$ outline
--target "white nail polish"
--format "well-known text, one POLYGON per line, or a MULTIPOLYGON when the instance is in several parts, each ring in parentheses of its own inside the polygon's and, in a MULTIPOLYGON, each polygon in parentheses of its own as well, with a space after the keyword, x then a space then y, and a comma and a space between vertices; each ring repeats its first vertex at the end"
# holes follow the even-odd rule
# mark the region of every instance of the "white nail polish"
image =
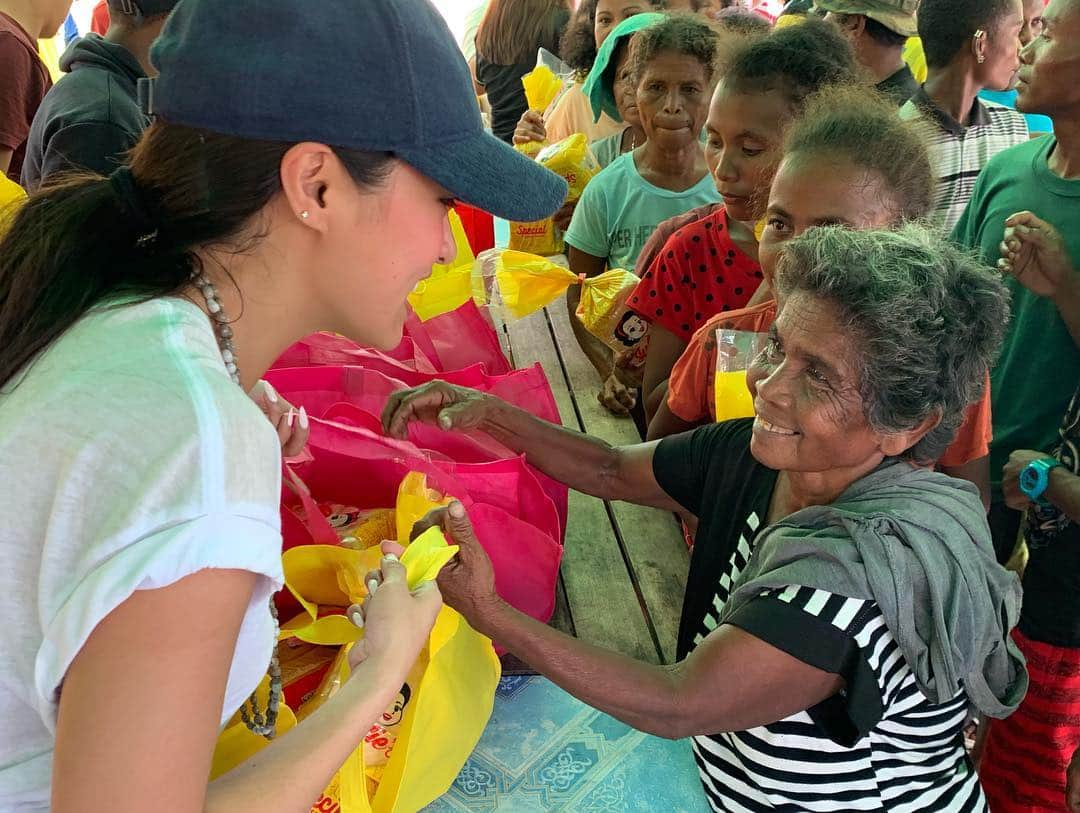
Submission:
POLYGON ((379 585, 379 583, 376 579, 372 579, 368 581, 367 587, 369 595, 371 595, 375 592, 379 585))
POLYGON ((287 426, 292 429, 295 417, 295 408, 291 407, 287 416, 287 426))
POLYGON ((279 399, 275 390, 271 384, 267 381, 262 381, 267 398, 270 403, 278 403, 279 399))
POLYGON ((299 412, 299 424, 300 428, 305 429, 309 429, 309 420, 304 406, 301 406, 299 412))
POLYGON ((399 560, 395 554, 391 553, 386 553, 383 557, 384 561, 389 561, 398 562, 399 560))

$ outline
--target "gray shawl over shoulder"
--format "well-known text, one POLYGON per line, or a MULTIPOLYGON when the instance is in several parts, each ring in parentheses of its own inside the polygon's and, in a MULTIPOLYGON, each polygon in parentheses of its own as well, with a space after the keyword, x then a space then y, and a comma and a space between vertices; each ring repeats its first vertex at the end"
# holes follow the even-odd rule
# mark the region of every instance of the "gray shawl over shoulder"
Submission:
POLYGON ((995 559, 985 512, 972 484, 898 460, 889 460, 847 489, 832 505, 806 507, 762 531, 748 566, 735 584, 720 622, 767 589, 799 584, 848 597, 875 601, 926 698, 942 704, 962 690, 984 714, 1002 719, 1016 709, 1028 688, 1024 658, 1009 636, 1018 619, 1022 592, 1018 577, 1002 568, 995 559))

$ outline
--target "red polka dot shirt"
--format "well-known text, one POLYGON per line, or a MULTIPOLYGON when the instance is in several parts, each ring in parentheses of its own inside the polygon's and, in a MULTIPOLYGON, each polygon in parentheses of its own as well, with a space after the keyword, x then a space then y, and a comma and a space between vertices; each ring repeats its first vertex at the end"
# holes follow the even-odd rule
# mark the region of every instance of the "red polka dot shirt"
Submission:
POLYGON ((645 320, 661 326, 688 343, 696 330, 711 317, 719 313, 744 307, 762 281, 763 275, 759 264, 740 249, 730 237, 726 211, 722 206, 712 213, 681 228, 670 237, 628 300, 628 306, 645 320))

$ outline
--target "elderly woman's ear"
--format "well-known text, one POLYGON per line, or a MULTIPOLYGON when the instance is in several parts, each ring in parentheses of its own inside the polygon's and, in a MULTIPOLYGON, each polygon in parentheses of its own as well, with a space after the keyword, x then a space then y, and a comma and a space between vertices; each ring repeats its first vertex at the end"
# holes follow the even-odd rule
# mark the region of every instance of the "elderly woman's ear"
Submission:
POLYGON ((910 430, 883 434, 881 448, 883 454, 888 457, 899 456, 915 445, 941 422, 942 416, 942 410, 938 409, 910 430))

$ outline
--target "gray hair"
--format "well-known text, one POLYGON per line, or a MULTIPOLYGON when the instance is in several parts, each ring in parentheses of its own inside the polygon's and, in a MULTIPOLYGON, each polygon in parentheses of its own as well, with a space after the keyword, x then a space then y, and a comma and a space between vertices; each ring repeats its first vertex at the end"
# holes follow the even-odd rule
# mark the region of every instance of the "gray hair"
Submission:
POLYGON ((912 223, 888 231, 859 231, 838 227, 814 228, 784 244, 777 267, 777 293, 783 298, 799 292, 822 298, 838 309, 842 325, 854 336, 859 356, 859 385, 868 422, 875 431, 886 433, 908 431, 937 413, 941 421, 902 456, 918 462, 936 462, 954 439, 968 406, 983 397, 987 372, 997 356, 1009 317, 1009 293, 998 273, 985 266, 976 256, 953 245, 939 231, 912 223))

